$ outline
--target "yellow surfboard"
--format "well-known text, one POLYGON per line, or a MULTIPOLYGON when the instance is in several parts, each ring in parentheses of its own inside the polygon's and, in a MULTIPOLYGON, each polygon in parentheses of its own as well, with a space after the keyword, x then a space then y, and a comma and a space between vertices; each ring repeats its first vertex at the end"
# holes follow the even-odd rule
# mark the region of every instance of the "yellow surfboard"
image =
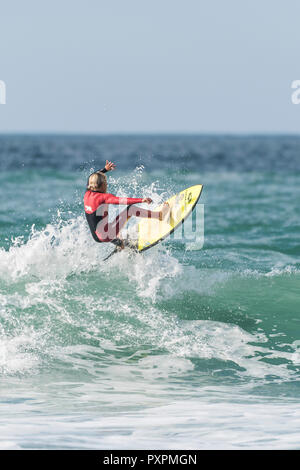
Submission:
MULTIPOLYGON (((190 214, 196 205, 201 194, 203 185, 195 185, 184 190, 165 201, 169 203, 170 208, 170 212, 162 222, 156 219, 142 219, 138 224, 138 242, 137 247, 139 252, 145 251, 160 242, 172 233, 190 214)), ((161 209, 162 205, 155 208, 156 212, 161 209)))

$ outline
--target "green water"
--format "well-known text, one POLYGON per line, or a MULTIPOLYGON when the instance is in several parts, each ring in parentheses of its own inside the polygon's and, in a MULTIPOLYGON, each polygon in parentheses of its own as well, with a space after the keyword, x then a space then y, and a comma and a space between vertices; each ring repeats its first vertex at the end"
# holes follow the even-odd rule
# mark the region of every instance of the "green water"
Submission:
MULTIPOLYGON (((300 172, 245 171, 225 169, 214 172, 209 168, 180 171, 176 168, 122 169, 110 175, 110 190, 117 195, 152 197, 157 203, 184 188, 197 183, 204 184, 199 232, 204 231, 204 246, 199 240, 189 245, 187 240, 170 239, 141 255, 123 252, 106 263, 101 261, 113 248, 96 244, 90 235, 83 213, 82 199, 87 170, 67 171, 63 168, 28 168, 4 169, 0 176, 2 203, 0 214, 1 238, 0 263, 0 356, 1 386, 0 445, 5 448, 298 448, 300 417, 298 376, 300 361, 299 345, 300 265, 299 220, 300 172)), ((185 230, 192 231, 191 222, 185 230)))

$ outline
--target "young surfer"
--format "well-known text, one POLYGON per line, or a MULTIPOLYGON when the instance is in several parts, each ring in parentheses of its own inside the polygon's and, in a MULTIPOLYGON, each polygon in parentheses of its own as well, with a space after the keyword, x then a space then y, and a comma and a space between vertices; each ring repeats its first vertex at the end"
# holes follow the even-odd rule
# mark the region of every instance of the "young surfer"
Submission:
POLYGON ((161 211, 154 211, 143 209, 132 204, 139 203, 152 203, 152 198, 135 198, 119 197, 107 192, 107 179, 105 173, 115 169, 115 164, 107 160, 106 161, 105 167, 91 174, 88 179, 87 188, 84 197, 84 204, 85 214, 93 237, 96 242, 111 242, 122 249, 124 248, 124 241, 119 237, 119 233, 128 219, 133 216, 151 218, 162 220, 169 211, 169 206, 166 202, 161 211), (108 208, 109 204, 120 205, 127 205, 127 208, 119 214, 113 222, 108 222, 108 208))

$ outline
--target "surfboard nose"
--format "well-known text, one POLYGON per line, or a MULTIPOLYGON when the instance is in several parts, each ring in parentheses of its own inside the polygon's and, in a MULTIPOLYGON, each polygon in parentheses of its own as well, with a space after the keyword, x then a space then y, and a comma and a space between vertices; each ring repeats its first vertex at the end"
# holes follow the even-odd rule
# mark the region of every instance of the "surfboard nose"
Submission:
POLYGON ((167 200, 168 206, 161 205, 155 210, 159 210, 164 213, 165 217, 161 220, 153 219, 144 219, 138 223, 138 250, 141 252, 155 245, 171 234, 190 214, 195 207, 201 194, 203 186, 201 185, 195 185, 184 190, 173 196, 167 200))

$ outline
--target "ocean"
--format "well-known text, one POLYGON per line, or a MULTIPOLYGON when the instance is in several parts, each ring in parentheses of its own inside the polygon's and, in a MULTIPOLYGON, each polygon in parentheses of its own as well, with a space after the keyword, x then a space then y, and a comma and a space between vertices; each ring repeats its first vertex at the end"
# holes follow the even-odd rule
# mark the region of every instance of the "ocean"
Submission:
POLYGON ((0 449, 300 449, 300 393, 299 380, 300 358, 300 136, 147 135, 127 136, 0 135, 0 321, 0 449), (108 244, 96 244, 92 238, 83 213, 83 198, 87 177, 92 171, 103 167, 106 159, 114 161, 118 168, 108 174, 109 192, 122 196, 151 197, 156 204, 191 185, 204 184, 200 202, 204 214, 199 229, 204 231, 204 244, 190 246, 185 240, 170 238, 142 254, 120 253, 104 263, 103 258, 114 248, 108 244))

